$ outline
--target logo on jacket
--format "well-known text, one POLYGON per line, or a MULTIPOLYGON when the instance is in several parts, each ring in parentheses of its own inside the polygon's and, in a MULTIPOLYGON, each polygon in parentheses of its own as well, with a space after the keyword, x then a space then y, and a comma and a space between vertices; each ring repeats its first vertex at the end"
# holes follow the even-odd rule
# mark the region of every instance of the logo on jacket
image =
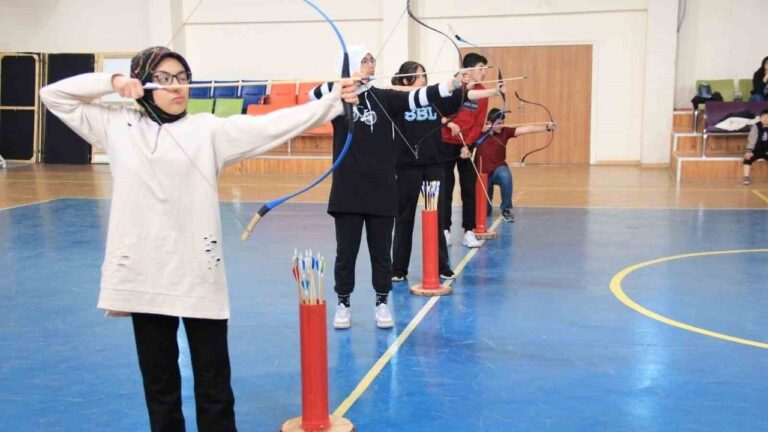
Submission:
POLYGON ((405 121, 416 121, 437 120, 437 113, 433 111, 431 106, 427 106, 429 107, 424 107, 415 109, 405 113, 405 121))
POLYGON ((375 112, 360 104, 353 107, 353 119, 356 123, 359 120, 372 127, 377 121, 377 115, 375 112))

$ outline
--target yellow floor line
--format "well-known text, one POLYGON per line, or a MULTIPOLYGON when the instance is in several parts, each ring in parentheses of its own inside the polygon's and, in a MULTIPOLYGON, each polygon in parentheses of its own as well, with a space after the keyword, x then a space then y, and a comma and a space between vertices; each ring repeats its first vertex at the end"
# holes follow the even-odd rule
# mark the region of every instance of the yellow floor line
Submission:
POLYGON ((622 281, 631 273, 639 269, 666 262, 680 259, 716 255, 726 255, 748 253, 767 253, 768 249, 752 249, 748 250, 735 250, 715 251, 685 254, 661 258, 636 264, 628 267, 622 270, 613 277, 610 283, 610 288, 613 294, 625 305, 641 314, 665 324, 711 337, 759 348, 768 349, 768 343, 741 338, 705 329, 677 321, 652 311, 638 304, 628 297, 622 287, 622 281))
MULTIPOLYGON (((442 297, 436 296, 430 298, 427 302, 414 317, 394 342, 369 370, 350 394, 336 409, 332 415, 342 417, 366 390, 420 323, 431 309, 442 297)), ((470 249, 453 271, 458 277, 467 264, 478 252, 480 248, 470 249)), ((494 222, 490 228, 491 231, 497 227, 502 220, 500 216, 494 222)), ((451 285, 453 280, 445 281, 445 285, 451 285)))
POLYGON ((757 190, 752 189, 754 190, 751 191, 755 194, 765 202, 768 204, 768 197, 767 197, 763 194, 757 190))

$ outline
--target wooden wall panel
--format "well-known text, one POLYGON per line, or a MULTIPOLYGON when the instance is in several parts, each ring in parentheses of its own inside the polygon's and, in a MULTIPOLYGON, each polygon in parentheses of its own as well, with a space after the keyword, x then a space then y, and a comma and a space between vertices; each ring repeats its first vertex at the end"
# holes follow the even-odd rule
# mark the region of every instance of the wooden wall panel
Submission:
MULTIPOLYGON (((696 159, 698 160, 683 160, 681 166, 681 181, 686 182, 708 180, 730 180, 737 181, 741 179, 743 175, 741 160, 696 159)), ((760 161, 752 165, 752 169, 750 174, 753 179, 763 179, 768 178, 768 163, 760 161)))
POLYGON ((740 156, 744 154, 746 150, 747 140, 747 136, 715 136, 709 135, 707 143, 707 155, 710 156, 714 155, 719 156, 725 155, 740 156))
MULTIPOLYGON (((473 50, 490 57, 489 61, 492 65, 497 61, 505 77, 528 76, 527 80, 510 82, 507 86, 508 101, 507 109, 511 111, 507 116, 507 124, 547 121, 549 117, 542 107, 526 104, 521 109, 514 95, 515 90, 525 99, 542 104, 549 108, 558 126, 552 146, 530 156, 525 162, 533 164, 588 164, 590 159, 591 92, 592 74, 592 45, 565 45, 560 46, 496 47, 473 50)), ((508 162, 519 162, 525 153, 545 145, 550 138, 548 133, 520 137, 508 143, 508 162)), ((500 107, 502 102, 500 98, 493 98, 490 107, 500 107)), ((486 80, 494 79, 498 72, 492 68, 487 75, 486 80)), ((462 49, 464 53, 470 52, 474 49, 462 49)))
POLYGON ((692 111, 688 110, 690 111, 677 112, 673 114, 673 132, 692 132, 693 117, 692 111))
POLYGON ((290 151, 292 155, 320 155, 331 156, 333 147, 332 136, 301 136, 292 140, 291 145, 291 150, 290 151))
MULTIPOLYGON (((710 135, 707 144, 707 156, 711 157, 734 156, 742 156, 746 149, 746 136, 714 136, 710 135)), ((678 137, 677 154, 683 156, 701 156, 703 138, 701 135, 695 136, 682 135, 678 137)))
POLYGON ((681 181, 712 180, 725 180, 729 179, 734 180, 740 178, 739 172, 741 164, 737 161, 695 160, 697 161, 689 161, 683 160, 681 168, 681 181))
POLYGON ((264 158, 256 157, 244 161, 229 167, 223 173, 227 175, 236 174, 260 174, 295 175, 318 175, 324 172, 331 166, 332 162, 330 158, 304 158, 296 157, 264 158))
POLYGON ((286 143, 278 146, 264 153, 266 155, 276 155, 285 156, 289 155, 289 150, 288 143, 286 143))
POLYGON ((701 150, 702 136, 679 136, 678 141, 677 154, 681 155, 690 156, 701 156, 701 150))

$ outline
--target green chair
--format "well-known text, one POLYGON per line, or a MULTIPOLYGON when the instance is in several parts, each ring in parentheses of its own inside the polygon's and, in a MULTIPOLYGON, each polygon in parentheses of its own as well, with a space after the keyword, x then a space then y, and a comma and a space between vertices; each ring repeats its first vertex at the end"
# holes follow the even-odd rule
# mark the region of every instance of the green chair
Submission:
POLYGON ((243 99, 237 98, 239 99, 220 98, 216 100, 215 106, 213 111, 214 115, 221 117, 227 117, 241 114, 243 109, 243 99))
POLYGON ((728 102, 733 101, 735 92, 734 81, 731 79, 725 79, 721 80, 697 80, 693 91, 697 91, 701 83, 707 83, 711 86, 712 92, 719 92, 723 98, 723 101, 728 102))
POLYGON ((738 79, 738 87, 743 101, 749 101, 750 96, 753 89, 753 84, 751 79, 738 79))
MULTIPOLYGON (((712 93, 719 92, 722 97, 724 102, 730 102, 734 100, 734 95, 735 91, 734 86, 734 81, 731 79, 725 79, 721 80, 697 80, 694 87, 694 92, 697 92, 700 84, 703 83, 707 83, 710 85, 712 93)), ((693 114, 693 131, 695 132, 697 128, 699 113, 704 111, 703 103, 701 105, 694 107, 693 114)))
POLYGON ((191 115, 199 113, 212 113, 214 108, 214 99, 189 99, 187 109, 187 113, 191 115))

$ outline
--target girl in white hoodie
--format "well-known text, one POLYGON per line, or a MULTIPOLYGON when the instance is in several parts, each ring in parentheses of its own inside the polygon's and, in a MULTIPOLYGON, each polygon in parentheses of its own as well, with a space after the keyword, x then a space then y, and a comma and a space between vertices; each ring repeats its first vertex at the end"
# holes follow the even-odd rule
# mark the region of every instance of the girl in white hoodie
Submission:
POLYGON ((139 53, 131 61, 131 77, 99 73, 84 74, 57 82, 41 89, 41 98, 46 107, 89 143, 108 154, 113 182, 112 202, 98 307, 107 310, 109 315, 131 315, 152 431, 185 431, 181 405, 181 386, 176 335, 181 317, 185 325, 193 367, 198 431, 236 431, 227 340, 227 322, 230 315, 222 249, 217 177, 226 166, 267 151, 307 130, 322 124, 342 114, 342 101, 357 103, 356 85, 349 81, 318 101, 260 116, 236 116, 221 119, 210 114, 187 115, 188 88, 179 86, 190 82, 192 73, 184 57, 163 47, 153 47, 139 53), (113 92, 137 100, 144 110, 99 104, 97 99, 113 92), (145 91, 145 84, 157 83, 168 88, 145 91))

